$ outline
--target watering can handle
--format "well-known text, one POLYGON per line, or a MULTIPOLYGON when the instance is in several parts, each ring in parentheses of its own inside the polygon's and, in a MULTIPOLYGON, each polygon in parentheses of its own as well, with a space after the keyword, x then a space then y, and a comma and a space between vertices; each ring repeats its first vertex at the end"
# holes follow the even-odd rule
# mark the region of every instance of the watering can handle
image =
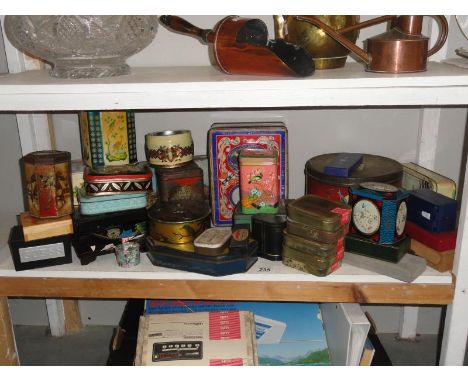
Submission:
POLYGON ((432 15, 428 16, 431 17, 438 23, 439 29, 439 34, 436 42, 432 48, 428 51, 428 57, 440 50, 445 43, 448 35, 448 23, 445 17, 445 16, 432 15))
POLYGON ((161 23, 170 28, 176 31, 198 37, 205 42, 212 42, 213 38, 213 34, 211 29, 202 29, 193 25, 181 17, 169 15, 164 15, 159 18, 161 23))

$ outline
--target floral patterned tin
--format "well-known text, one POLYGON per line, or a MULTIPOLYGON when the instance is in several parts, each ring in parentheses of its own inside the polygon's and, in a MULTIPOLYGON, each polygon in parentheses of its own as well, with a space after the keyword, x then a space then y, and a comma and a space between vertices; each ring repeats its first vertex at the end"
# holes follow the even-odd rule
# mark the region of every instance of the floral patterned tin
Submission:
POLYGON ((288 191, 288 131, 283 122, 245 122, 243 123, 214 123, 208 133, 208 141, 210 173, 211 178, 210 187, 210 195, 213 224, 217 226, 230 226, 233 222, 233 215, 236 205, 239 201, 239 164, 238 157, 241 150, 248 148, 273 150, 278 153, 277 172, 280 185, 279 187, 280 199, 287 199, 288 191))
POLYGON ((277 152, 272 150, 252 149, 242 149, 239 155, 240 179, 240 186, 241 206, 242 212, 247 214, 268 213, 274 213, 278 212, 279 204, 279 184, 277 172, 277 152))
POLYGON ((86 165, 91 167, 123 165, 130 164, 137 162, 136 138, 134 113, 131 111, 84 111, 79 114, 81 138, 83 160, 86 165))
POLYGON ((146 134, 145 137, 145 149, 147 160, 151 166, 160 167, 168 167, 170 168, 180 166, 193 160, 194 146, 190 130, 167 130, 146 134))
POLYGON ((47 150, 33 152, 23 157, 23 161, 25 181, 25 189, 28 205, 28 209, 32 217, 43 218, 54 218, 66 215, 71 214, 73 206, 72 199, 71 164, 71 153, 63 151, 47 150))
POLYGON ((86 168, 83 176, 84 180, 84 189, 87 195, 108 195, 124 193, 144 193, 152 191, 152 171, 144 164, 140 163, 133 165, 100 167, 92 169, 88 167, 86 168))

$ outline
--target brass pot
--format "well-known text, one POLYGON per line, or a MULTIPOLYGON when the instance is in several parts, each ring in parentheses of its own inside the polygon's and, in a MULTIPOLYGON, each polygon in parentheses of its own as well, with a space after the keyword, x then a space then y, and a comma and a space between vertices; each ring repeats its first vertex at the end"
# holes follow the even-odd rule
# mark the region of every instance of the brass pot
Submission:
MULTIPOLYGON (((306 49, 313 57, 316 69, 326 69, 339 68, 344 66, 349 52, 349 50, 338 43, 321 29, 305 22, 296 20, 293 16, 281 15, 274 15, 274 21, 276 38, 282 38, 288 42, 299 45, 306 49)), ((327 16, 314 16, 335 30, 354 25, 359 22, 359 16, 353 15, 329 15, 327 16)), ((356 42, 359 34, 357 30, 342 34, 350 41, 356 42)))

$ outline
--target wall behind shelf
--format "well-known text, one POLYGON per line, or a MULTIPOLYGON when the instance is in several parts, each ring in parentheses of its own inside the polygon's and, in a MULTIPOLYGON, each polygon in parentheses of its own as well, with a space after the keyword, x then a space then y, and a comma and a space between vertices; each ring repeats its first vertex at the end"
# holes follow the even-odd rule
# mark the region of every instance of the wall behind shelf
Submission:
MULTIPOLYGON (((137 113, 136 120, 138 140, 139 159, 144 160, 143 137, 146 132, 165 129, 186 128, 191 129, 194 137, 196 154, 206 153, 206 132, 213 122, 232 120, 284 120, 289 129, 290 145, 289 163, 290 175, 290 196, 295 197, 303 194, 304 188, 304 164, 309 157, 332 151, 358 151, 388 156, 401 161, 414 161, 416 157, 416 146, 420 113, 419 108, 391 108, 383 109, 374 108, 370 109, 287 110, 251 111, 216 111, 137 113)), ((160 66, 209 65, 208 47, 194 38, 170 32, 165 27, 159 26, 156 38, 150 46, 127 61, 132 66, 160 66)), ((467 109, 448 109, 442 111, 442 128, 440 132, 435 169, 458 181, 467 109)), ((80 304, 82 319, 85 324, 116 325, 125 306, 123 301, 96 301, 82 300, 80 304)), ((73 158, 80 158, 80 141, 76 114, 55 114, 53 118, 58 148, 71 151, 73 158)), ((13 299, 11 305, 14 324, 47 325, 47 316, 44 299, 13 299)), ((17 131, 12 127, 15 121, 10 119, 8 129, 2 129, 1 146, 11 151, 2 151, 2 158, 9 157, 0 166, 10 166, 12 181, 19 180, 19 169, 11 166, 11 161, 15 163, 20 152, 17 131)), ((375 319, 379 332, 397 333, 400 308, 396 306, 370 306, 366 308, 375 319)), ((418 329, 420 333, 437 333, 441 309, 426 307, 421 310, 418 329)), ((2 210, 2 215, 11 217, 20 212, 24 206, 17 199, 19 194, 1 190, 2 201, 10 210, 2 210)), ((446 50, 445 56, 454 56, 453 50, 466 42, 461 38, 452 16, 450 27, 451 41, 446 50)), ((200 28, 212 28, 221 16, 182 16, 200 28)), ((384 31, 384 24, 361 31, 360 41, 384 31)), ((273 39, 273 22, 271 17, 260 16, 266 22, 273 39)), ((362 16, 363 21, 373 16, 362 16)), ((430 23, 424 22, 426 31, 430 23)), ((7 187, 2 183, 0 187, 7 187)))

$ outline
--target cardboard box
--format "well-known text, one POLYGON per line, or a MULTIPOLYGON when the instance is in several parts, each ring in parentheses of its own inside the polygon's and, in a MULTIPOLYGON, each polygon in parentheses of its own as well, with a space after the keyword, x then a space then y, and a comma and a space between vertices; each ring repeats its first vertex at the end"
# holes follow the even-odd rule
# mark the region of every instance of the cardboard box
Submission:
POLYGON ((319 304, 311 303, 267 302, 207 301, 201 300, 147 300, 145 306, 145 314, 160 314, 180 312, 229 311, 252 311, 255 315, 255 328, 259 365, 330 365, 330 359, 325 332, 322 324, 319 304))

